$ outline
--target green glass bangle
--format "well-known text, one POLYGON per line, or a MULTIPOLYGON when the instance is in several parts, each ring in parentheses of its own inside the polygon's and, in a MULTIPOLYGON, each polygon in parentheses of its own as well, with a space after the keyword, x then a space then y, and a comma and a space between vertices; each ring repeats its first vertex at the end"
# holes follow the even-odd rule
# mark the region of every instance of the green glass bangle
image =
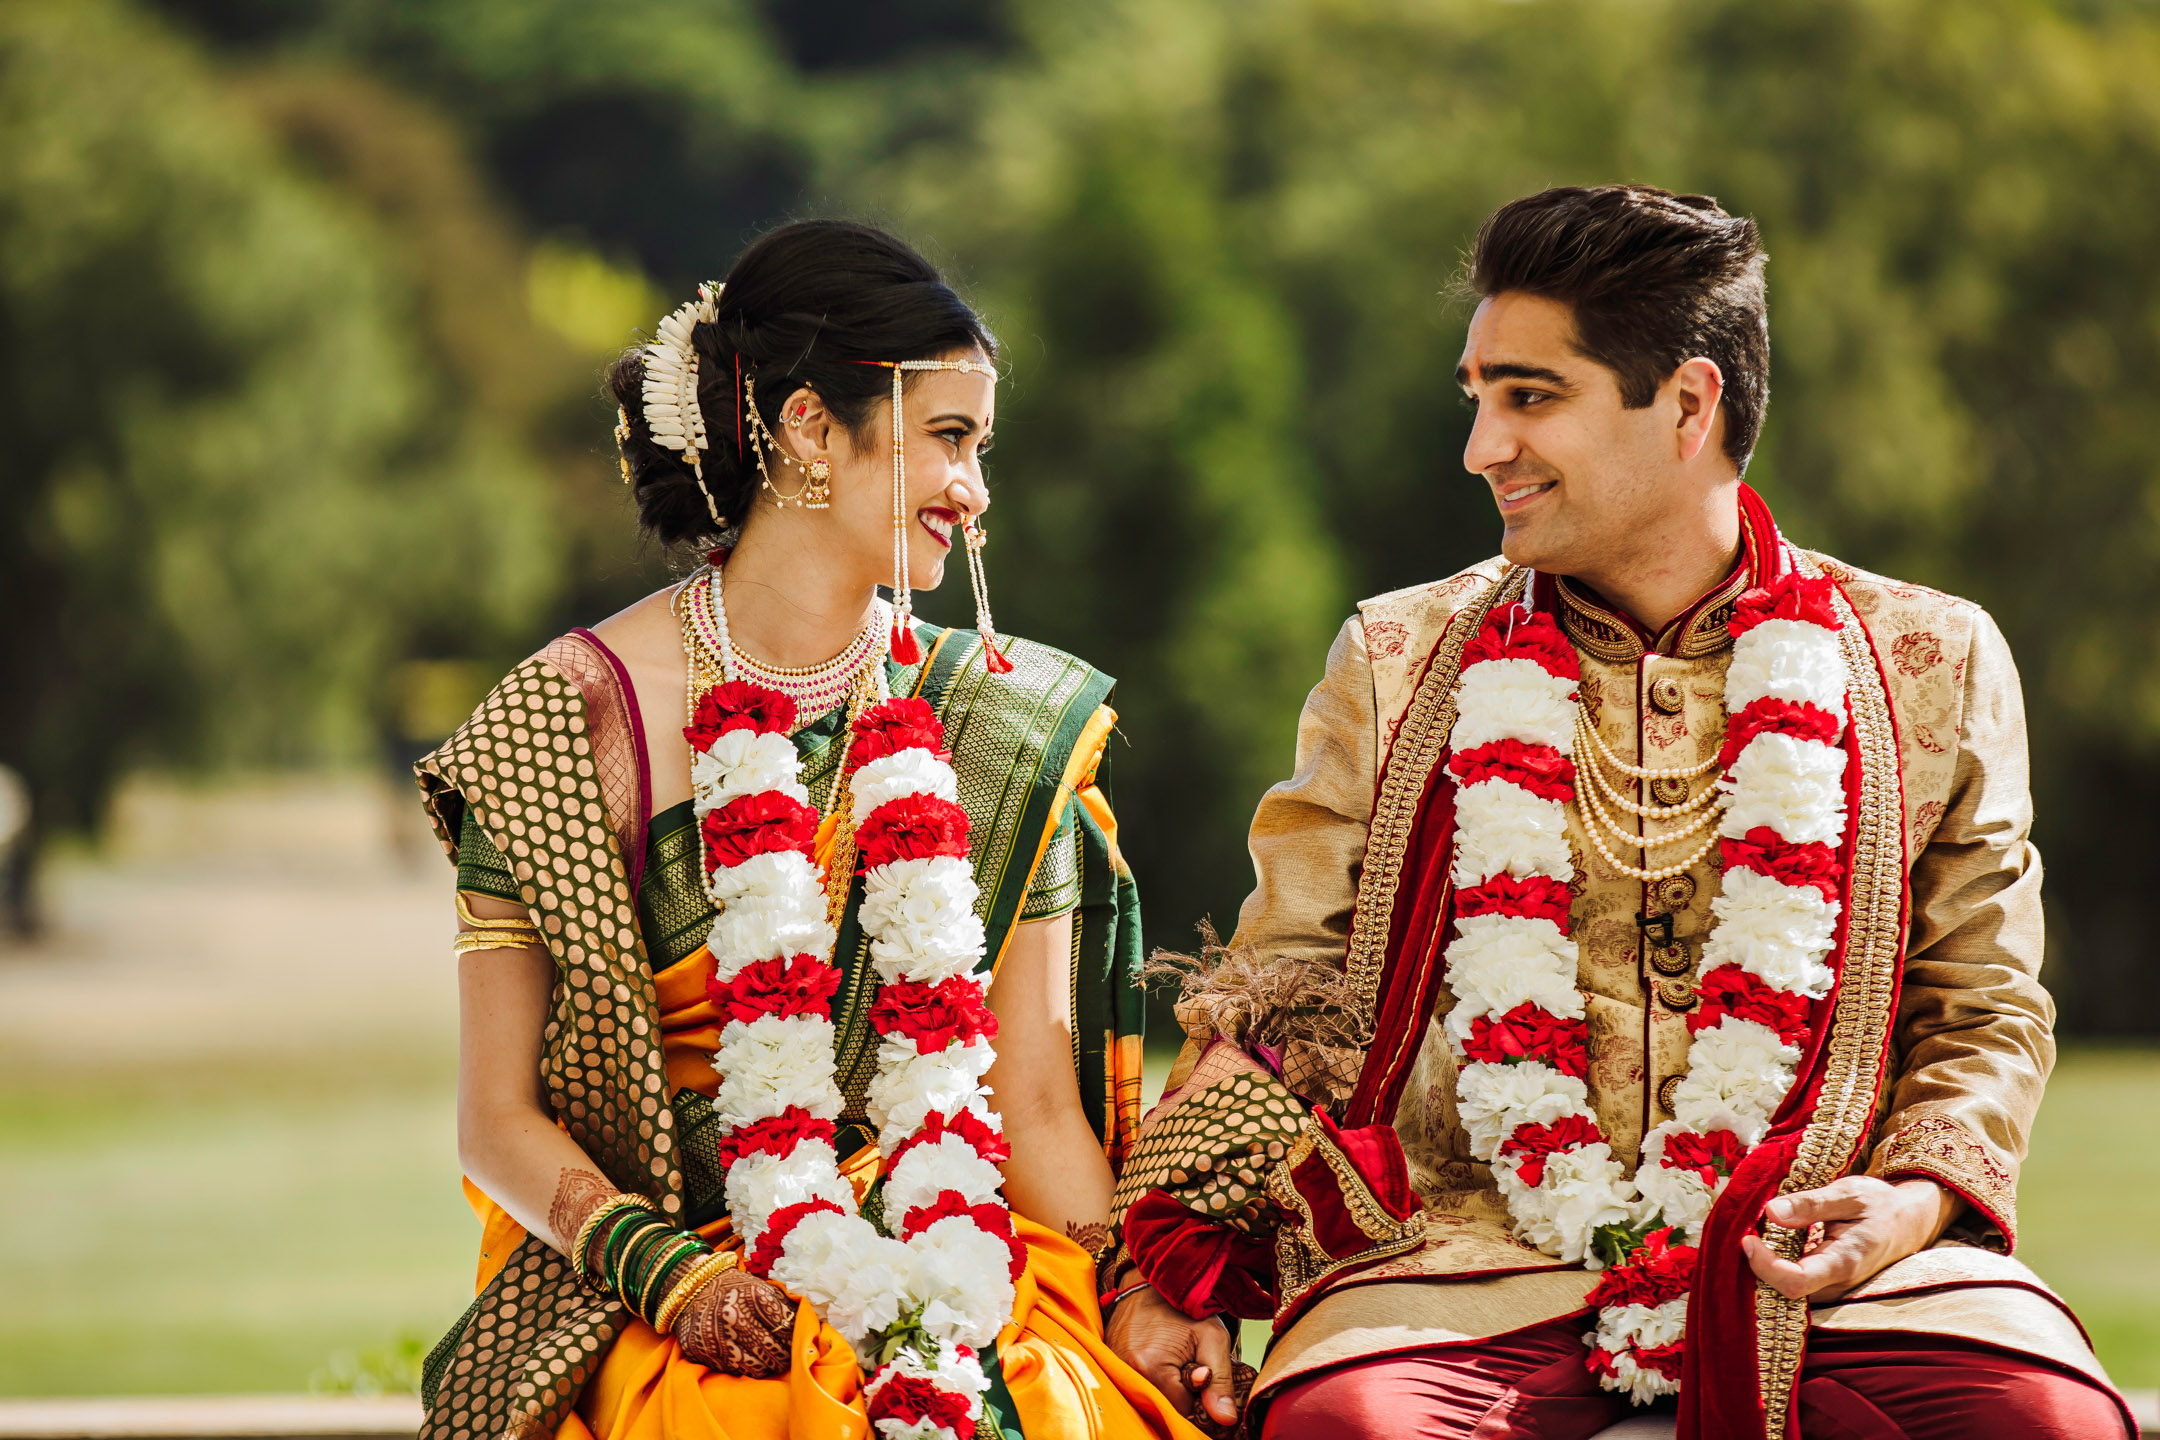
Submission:
POLYGON ((644 1292, 656 1260, 679 1240, 681 1233, 663 1222, 660 1226, 648 1228, 632 1238, 626 1250, 621 1267, 615 1275, 617 1296, 627 1304, 634 1304, 633 1296, 644 1292))
POLYGON ((618 1224, 609 1233, 602 1250, 597 1286, 606 1293, 620 1298, 623 1292, 622 1281, 631 1255, 649 1239, 672 1232, 672 1225, 648 1212, 632 1212, 641 1216, 637 1224, 618 1224))

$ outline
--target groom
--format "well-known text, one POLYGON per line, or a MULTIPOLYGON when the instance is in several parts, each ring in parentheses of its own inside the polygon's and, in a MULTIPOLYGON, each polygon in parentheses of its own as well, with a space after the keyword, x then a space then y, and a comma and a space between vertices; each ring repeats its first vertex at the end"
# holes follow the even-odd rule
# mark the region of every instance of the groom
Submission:
POLYGON ((2016 1259, 2015 1177, 2053 1057, 2019 682, 2002 635, 1978 606, 1794 547, 1742 479, 1769 396, 1763 257, 1755 225, 1702 197, 1615 186, 1551 190, 1504 206, 1479 232, 1470 268, 1478 303, 1455 379, 1478 411, 1465 457, 1501 513, 1503 559, 1364 603, 1344 627, 1300 721, 1295 773, 1262 800, 1250 834, 1258 881, 1232 943, 1178 1007, 1191 1040, 1118 1188, 1126 1261, 1109 1300, 1111 1342, 1196 1414, 1232 1418, 1225 1315, 1272 1321, 1275 1339, 1253 1397, 1264 1435, 1588 1437, 1655 1396, 1676 1394, 1683 1437, 2111 1436, 2129 1420, 2066 1307, 2016 1259))

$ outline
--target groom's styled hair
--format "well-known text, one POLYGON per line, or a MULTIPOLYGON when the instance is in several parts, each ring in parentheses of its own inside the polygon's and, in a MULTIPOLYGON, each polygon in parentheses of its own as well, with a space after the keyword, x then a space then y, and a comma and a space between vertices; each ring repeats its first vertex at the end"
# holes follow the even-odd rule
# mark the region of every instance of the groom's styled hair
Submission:
POLYGON ((1743 470, 1760 433, 1768 398, 1769 359, 1763 253, 1754 220, 1727 214, 1711 196, 1681 195, 1642 185, 1551 188, 1501 207, 1480 227, 1467 268, 1467 288, 1481 299, 1519 291, 1566 303, 1572 310, 1580 353, 1614 371, 1625 407, 1649 406, 1661 384, 1686 360, 1700 356, 1716 363, 1724 379, 1725 453, 1743 470))

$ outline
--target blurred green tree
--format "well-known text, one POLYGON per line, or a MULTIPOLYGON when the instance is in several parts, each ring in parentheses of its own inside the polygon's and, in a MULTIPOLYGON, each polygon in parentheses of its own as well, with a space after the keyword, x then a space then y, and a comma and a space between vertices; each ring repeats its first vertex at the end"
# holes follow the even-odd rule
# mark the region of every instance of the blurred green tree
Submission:
POLYGON ((2005 0, 1752 0, 1713 4, 1451 0, 1139 0, 1088 9, 1016 0, 1018 51, 987 88, 975 136, 906 153, 864 179, 863 192, 937 234, 983 282, 1012 338, 1016 381, 1002 424, 1003 528, 1029 551, 1021 595, 1000 602, 1015 628, 1069 643, 1127 679, 1142 764, 1126 765, 1129 844, 1148 883, 1154 934, 1170 941, 1196 913, 1225 914, 1244 887, 1237 837, 1265 778, 1287 774, 1295 702, 1348 598, 1440 576, 1496 548, 1490 501, 1458 464, 1468 420, 1450 381, 1464 317, 1441 294, 1483 215, 1546 184, 1626 179, 1712 193, 1762 221, 1770 253, 1776 401, 1752 473, 1802 542, 1981 601, 2002 621, 2026 667, 2043 845, 2054 854, 2055 984, 2077 1029, 2150 1031, 2160 998, 2137 861, 2115 838, 2131 804, 2160 798, 2160 277, 2159 26, 2149 10, 2005 0), (1212 402, 1243 376, 1243 408, 1212 402))
POLYGON ((221 75, 161 25, 117 3, 0 5, 0 419, 11 452, 0 482, 1 668, 13 678, 0 718, 0 759, 29 777, 42 831, 92 825, 116 774, 142 762, 258 765, 371 756, 384 728, 385 673, 405 655, 447 645, 482 654, 520 643, 557 584, 563 546, 527 422, 546 378, 517 287, 500 273, 518 251, 485 208, 448 135, 378 87, 323 72, 285 77, 221 75))

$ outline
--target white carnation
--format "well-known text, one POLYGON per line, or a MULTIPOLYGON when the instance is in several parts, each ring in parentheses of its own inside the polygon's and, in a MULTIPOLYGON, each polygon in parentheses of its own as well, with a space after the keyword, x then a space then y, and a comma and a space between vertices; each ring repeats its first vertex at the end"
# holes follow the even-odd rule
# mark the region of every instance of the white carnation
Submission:
POLYGON ((1470 1139, 1472 1152, 1480 1159, 1491 1161, 1501 1143, 1519 1126, 1531 1123, 1550 1124, 1566 1115, 1577 1114, 1593 1119, 1584 1082, 1538 1060, 1509 1064, 1474 1062, 1461 1068, 1458 1083, 1458 1109, 1470 1139))
POLYGON ((1509 1157, 1496 1163, 1493 1170, 1522 1240, 1571 1263, 1584 1260, 1595 1227, 1632 1220, 1635 1190, 1604 1141, 1546 1155, 1538 1187, 1525 1186, 1519 1175, 1520 1161, 1509 1157))
POLYGON ((946 1134, 936 1141, 913 1145, 891 1170, 884 1190, 887 1213, 896 1225, 914 1208, 934 1203, 940 1193, 949 1190, 961 1193, 970 1206, 997 1200, 1003 1179, 997 1167, 982 1159, 972 1145, 958 1135, 946 1134))
POLYGON ((1015 1293, 1010 1271, 1011 1252, 1003 1239, 982 1229, 967 1217, 951 1216, 936 1222, 908 1243, 915 1263, 910 1290, 912 1298, 925 1303, 923 1327, 944 1344, 965 1344, 980 1350, 992 1342, 1012 1311, 1015 1293))
POLYGON ((1837 633, 1810 622, 1772 618, 1758 624, 1736 639, 1725 683, 1725 701, 1728 714, 1736 714, 1754 700, 1768 696, 1796 703, 1812 703, 1843 720, 1847 677, 1837 633))
POLYGON ((1561 1019, 1579 1019, 1585 1014, 1583 994, 1577 986, 1577 946, 1548 921, 1495 915, 1458 920, 1459 937, 1448 947, 1446 979, 1458 1002, 1445 1019, 1445 1030, 1459 1055, 1476 1018, 1504 1015, 1526 1001, 1561 1019))
POLYGON ((906 1305, 916 1261, 907 1246, 878 1232, 863 1218, 820 1212, 804 1217, 790 1233, 783 1254, 770 1273, 773 1280, 810 1300, 820 1313, 862 1355, 871 1332, 890 1328, 906 1305))
POLYGON ((1684 1294, 1655 1307, 1628 1305, 1608 1307, 1600 1311, 1597 1329, 1585 1337, 1586 1344, 1612 1354, 1615 1374, 1605 1387, 1626 1392, 1633 1403, 1644 1404, 1660 1396, 1677 1393, 1678 1384, 1658 1371, 1638 1366, 1629 1352, 1634 1348, 1651 1349, 1677 1342, 1684 1335, 1687 1298, 1684 1294))
POLYGON ((836 936, 828 921, 822 891, 813 897, 787 893, 748 895, 724 907, 716 917, 708 937, 708 948, 716 960, 716 974, 729 979, 749 962, 808 954, 822 960, 830 959, 836 936))
POLYGON ((883 1440, 962 1440, 957 1432, 948 1427, 937 1425, 927 1418, 909 1421, 888 1417, 873 1422, 875 1430, 883 1440))
POLYGON ((986 939, 982 922, 973 909, 980 894, 967 860, 943 856, 892 862, 867 873, 859 923, 872 938, 872 962, 884 983, 905 979, 932 984, 955 975, 971 973, 985 953, 986 939))
POLYGON ((818 1141, 803 1141, 784 1158, 765 1153, 748 1154, 735 1161, 727 1170, 724 1191, 730 1214, 748 1247, 755 1245, 771 1215, 782 1207, 820 1198, 853 1212, 856 1203, 851 1185, 839 1174, 832 1146, 818 1141))
POLYGON ((808 793, 800 781, 800 755, 789 736, 740 729, 719 736, 706 751, 692 755, 691 776, 695 813, 700 817, 743 795, 777 790, 802 804, 809 804, 808 793))
POLYGON ((723 1027, 712 1062, 721 1079, 714 1106, 718 1121, 728 1130, 782 1113, 792 1104, 821 1119, 838 1119, 841 1100, 834 1078, 834 1026, 828 1018, 813 1015, 777 1016, 766 1015, 749 1022, 731 1021, 723 1027))
POLYGON ((1689 1128, 1675 1122, 1665 1122, 1654 1129, 1644 1140, 1635 1180, 1641 1195, 1656 1206, 1662 1223, 1682 1229, 1689 1244, 1697 1240, 1717 1195, 1725 1188, 1723 1176, 1715 1189, 1705 1183, 1696 1171, 1667 1168, 1662 1162, 1666 1138, 1689 1128))
POLYGON ((1768 826, 1792 844, 1825 843, 1836 845, 1843 838, 1845 810, 1843 778, 1847 760, 1843 751, 1827 743, 1766 731, 1747 743, 1719 784, 1732 797, 1719 828, 1722 835, 1742 839, 1755 826, 1768 826))
POLYGON ((1688 1071, 1674 1091, 1673 1110, 1680 1123, 1693 1130, 1731 1129, 1750 1147, 1756 1144, 1791 1084, 1800 1051, 1782 1042, 1772 1030, 1758 1023, 1729 1016, 1716 1025, 1696 1033, 1688 1049, 1688 1071))
POLYGON ((1541 875, 1567 880, 1574 869, 1566 835, 1566 813, 1561 802, 1544 799, 1508 780, 1488 779, 1459 789, 1456 800, 1456 836, 1452 875, 1457 885, 1472 886, 1504 871, 1519 878, 1541 875))
POLYGON ((995 1058, 991 1045, 982 1039, 968 1046, 954 1046, 926 1055, 917 1054, 913 1042, 903 1038, 880 1040, 877 1073, 867 1092, 867 1111, 872 1123, 879 1127, 881 1147, 890 1152, 922 1125, 931 1111, 948 1114, 967 1108, 985 1093, 980 1082, 995 1058))
POLYGON ((924 748, 911 747, 865 763, 850 779, 854 822, 859 826, 878 806, 909 795, 926 794, 957 803, 957 781, 951 766, 924 748))
POLYGON ((1575 682, 1556 677, 1532 659, 1485 660, 1462 669, 1457 699, 1457 718, 1447 742, 1457 754, 1498 739, 1513 738, 1532 744, 1546 744, 1571 756, 1576 721, 1575 682))
POLYGON ((1702 967, 1704 972, 1735 963, 1774 989, 1819 998, 1830 991, 1834 975, 1823 962, 1834 945, 1839 906, 1811 886, 1792 886, 1753 870, 1734 868, 1723 875, 1723 893, 1710 903, 1716 920, 1703 946, 1702 967))

